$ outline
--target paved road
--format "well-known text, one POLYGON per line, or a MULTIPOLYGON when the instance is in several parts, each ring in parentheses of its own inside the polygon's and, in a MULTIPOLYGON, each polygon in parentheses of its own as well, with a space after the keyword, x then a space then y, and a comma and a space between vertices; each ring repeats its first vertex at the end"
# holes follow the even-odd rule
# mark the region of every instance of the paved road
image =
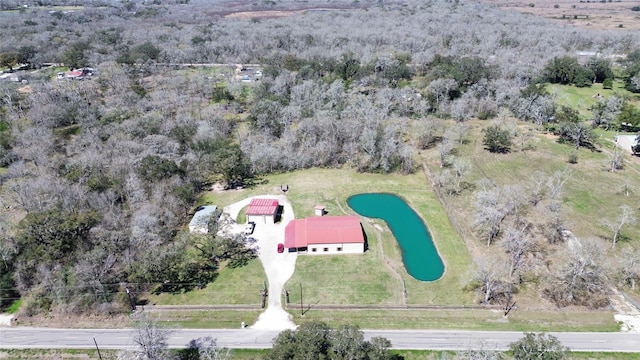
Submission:
MULTIPOLYGON (((95 338, 100 348, 109 349, 135 348, 133 340, 134 331, 130 329, 70 329, 20 328, 0 328, 0 348, 95 348, 93 338, 95 338)), ((394 349, 462 350, 479 347, 482 342, 485 349, 505 350, 511 342, 521 338, 523 334, 519 332, 495 332, 416 330, 365 330, 365 338, 369 339, 374 336, 381 336, 391 340, 394 349)), ((185 348, 191 340, 207 336, 217 339, 218 346, 230 348, 270 348, 273 340, 279 332, 271 330, 241 329, 181 329, 172 332, 167 344, 172 348, 185 348)), ((616 352, 640 352, 640 333, 552 333, 566 346, 575 351, 616 352)))

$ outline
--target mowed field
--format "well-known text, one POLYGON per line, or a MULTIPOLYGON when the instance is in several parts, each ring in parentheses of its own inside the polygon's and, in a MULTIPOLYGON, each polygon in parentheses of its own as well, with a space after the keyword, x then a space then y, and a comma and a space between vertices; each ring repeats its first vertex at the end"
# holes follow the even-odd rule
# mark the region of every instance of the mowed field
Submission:
POLYGON ((633 6, 640 6, 640 1, 618 0, 611 1, 597 0, 554 0, 479 0, 482 2, 506 9, 543 17, 589 29, 631 31, 640 30, 640 11, 632 11, 633 6))

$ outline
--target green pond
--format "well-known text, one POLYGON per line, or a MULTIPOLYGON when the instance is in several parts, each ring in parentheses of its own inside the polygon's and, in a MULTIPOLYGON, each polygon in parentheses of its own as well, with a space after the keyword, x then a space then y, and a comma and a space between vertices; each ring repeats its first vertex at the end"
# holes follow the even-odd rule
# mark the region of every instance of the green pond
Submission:
POLYGON ((402 199, 396 195, 385 193, 366 193, 352 196, 347 199, 347 204, 355 211, 362 216, 381 219, 385 221, 396 239, 402 252, 402 259, 408 273, 417 280, 426 281, 433 281, 438 279, 444 274, 444 265, 437 251, 427 227, 418 214, 402 199))

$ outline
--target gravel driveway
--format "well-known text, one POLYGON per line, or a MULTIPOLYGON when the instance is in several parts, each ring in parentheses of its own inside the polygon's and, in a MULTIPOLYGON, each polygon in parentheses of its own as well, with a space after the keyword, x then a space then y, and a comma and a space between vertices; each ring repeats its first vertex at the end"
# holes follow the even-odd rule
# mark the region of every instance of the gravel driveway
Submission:
POLYGON ((618 145, 619 146, 624 149, 628 152, 631 153, 631 147, 636 144, 635 138, 636 140, 637 135, 618 135, 615 140, 618 145))
MULTIPOLYGON (((260 316, 257 322, 250 327, 255 329, 276 330, 295 329, 296 325, 292 322, 290 314, 282 309, 283 286, 294 272, 297 253, 277 253, 277 243, 284 243, 285 227, 294 217, 293 210, 289 201, 283 194, 276 196, 256 196, 256 198, 277 198, 283 209, 280 221, 274 225, 257 223, 252 237, 257 238, 258 255, 263 265, 269 283, 267 308, 260 316)), ((252 198, 248 198, 223 208, 223 211, 235 219, 240 211, 249 204, 252 198)))

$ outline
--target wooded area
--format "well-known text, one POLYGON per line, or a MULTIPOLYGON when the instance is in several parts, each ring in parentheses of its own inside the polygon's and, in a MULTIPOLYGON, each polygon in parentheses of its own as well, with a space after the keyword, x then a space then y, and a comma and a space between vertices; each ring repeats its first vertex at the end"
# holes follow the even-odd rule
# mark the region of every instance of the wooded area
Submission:
MULTIPOLYGON (((125 283, 136 295, 164 284, 159 291, 179 291, 211 282, 221 261, 240 266, 254 255, 243 247, 243 239, 190 235, 183 230, 201 192, 217 180, 229 187, 249 184, 263 174, 313 167, 348 167, 364 172, 413 172, 421 169, 415 154, 420 150, 438 148, 443 171, 433 181, 449 197, 466 190, 464 179, 472 164, 452 154, 456 143, 465 140, 465 121, 474 118, 495 122, 482 139, 489 151, 510 152, 514 132, 498 120, 513 116, 553 132, 574 148, 594 146, 593 127, 615 127, 624 122, 638 129, 640 112, 623 96, 601 100, 591 120, 559 106, 543 84, 549 82, 584 86, 613 79, 615 66, 628 91, 640 93, 640 34, 628 32, 592 32, 467 1, 386 1, 336 2, 334 9, 295 12, 285 17, 224 17, 224 4, 209 7, 206 1, 105 2, 41 1, 35 3, 0 0, 0 66, 18 73, 22 82, 0 81, 0 235, 0 308, 22 297, 26 315, 47 311, 108 313, 128 310, 125 283), (89 66, 97 72, 89 80, 55 80, 56 71, 89 66), (247 82, 237 77, 236 64, 259 64, 262 75, 247 82), (596 50, 600 56, 586 58, 575 55, 580 50, 596 50), (207 67, 182 67, 182 63, 219 64, 207 67), (618 54, 628 54, 623 62, 617 62, 618 54)), ((476 222, 479 238, 509 254, 508 276, 498 275, 491 263, 478 260, 480 272, 473 286, 481 290, 483 303, 503 301, 523 279, 530 260, 541 261, 532 240, 539 236, 553 243, 566 241, 567 225, 560 216, 563 173, 528 180, 526 195, 515 187, 475 186, 478 211, 476 222), (520 210, 541 205, 547 206, 548 226, 535 230, 520 210)), ((598 245, 587 245, 567 254, 568 261, 544 292, 557 305, 602 306, 609 280, 597 269, 598 245)), ((235 10, 299 9, 296 2, 280 1, 254 5, 248 2, 235 10)), ((632 266, 625 267, 623 283, 633 287, 640 278, 636 243, 632 266)), ((631 223, 632 216, 625 216, 614 228, 631 223)), ((613 159, 611 170, 620 169, 613 159)))

